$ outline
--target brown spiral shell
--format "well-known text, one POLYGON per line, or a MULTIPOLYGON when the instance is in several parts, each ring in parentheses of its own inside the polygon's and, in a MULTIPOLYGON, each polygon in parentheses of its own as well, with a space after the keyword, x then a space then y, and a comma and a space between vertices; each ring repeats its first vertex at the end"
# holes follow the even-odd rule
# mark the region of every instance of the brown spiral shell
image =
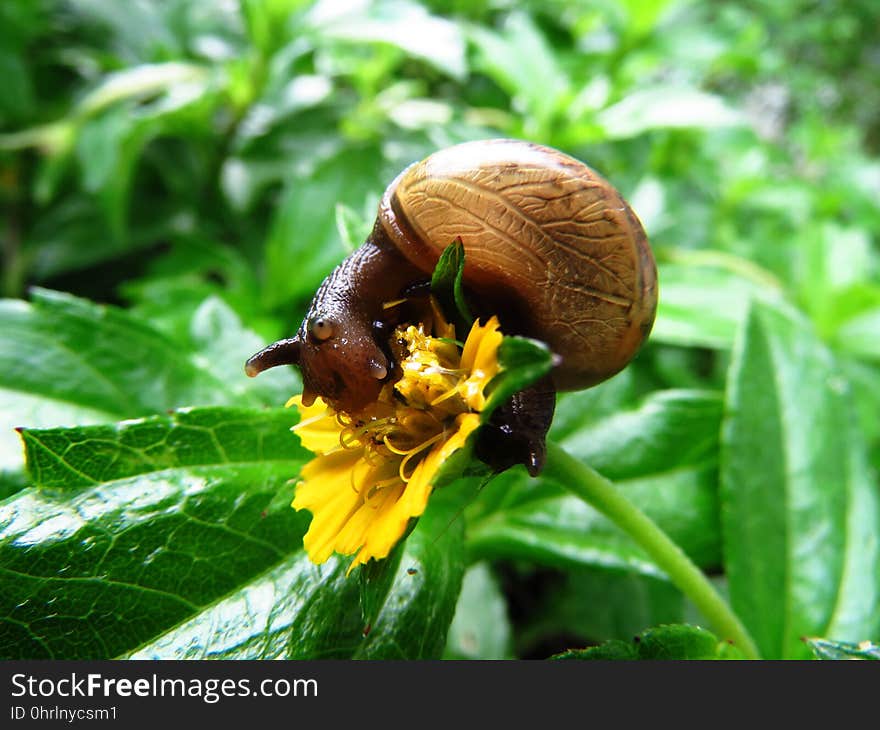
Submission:
POLYGON ((388 187, 379 206, 379 219, 386 233, 409 262, 430 273, 444 248, 459 237, 465 247, 465 281, 471 290, 495 303, 516 324, 516 331, 544 341, 563 359, 552 375, 557 389, 579 389, 593 385, 620 371, 633 357, 652 327, 657 303, 656 264, 639 220, 614 187, 587 165, 552 148, 514 140, 501 139, 465 143, 441 150, 404 170, 388 187))

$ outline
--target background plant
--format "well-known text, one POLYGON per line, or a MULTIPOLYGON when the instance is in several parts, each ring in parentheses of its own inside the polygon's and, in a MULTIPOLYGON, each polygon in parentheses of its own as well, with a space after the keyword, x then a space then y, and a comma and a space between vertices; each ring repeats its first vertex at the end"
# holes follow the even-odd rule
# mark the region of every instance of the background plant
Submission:
MULTIPOLYGON (((596 167, 621 189, 645 223, 660 265, 660 309, 652 338, 633 365, 606 385, 561 397, 552 438, 616 483, 719 583, 766 658, 811 656, 802 636, 822 637, 820 656, 849 655, 834 642, 880 639, 880 513, 877 472, 880 461, 880 280, 878 276, 880 49, 877 3, 760 2, 400 2, 13 0, 0 6, 0 194, 4 248, 0 336, 0 649, 2 657, 538 657, 611 639, 624 640, 655 625, 702 622, 653 562, 611 524, 558 487, 513 470, 480 489, 465 481, 441 491, 392 567, 371 581, 344 580, 345 561, 314 568, 300 549, 307 518, 290 509, 291 483, 307 455, 287 431, 295 416, 279 407, 299 387, 294 373, 273 371, 251 382, 240 371, 245 357, 293 329, 321 278, 366 234, 383 187, 406 164, 450 143, 492 136, 518 136, 561 148, 596 167)), ((713 638, 689 629, 654 630, 641 643, 672 655, 714 655, 713 638)))

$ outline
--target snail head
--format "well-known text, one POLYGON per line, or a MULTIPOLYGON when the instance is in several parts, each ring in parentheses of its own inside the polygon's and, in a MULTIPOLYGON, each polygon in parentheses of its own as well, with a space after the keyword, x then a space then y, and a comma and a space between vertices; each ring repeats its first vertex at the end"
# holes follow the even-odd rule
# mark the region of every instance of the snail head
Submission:
POLYGON ((389 360, 375 340, 372 327, 359 324, 354 317, 344 323, 319 313, 311 313, 304 321, 296 336, 273 343, 254 355, 246 362, 245 371, 250 378, 269 368, 287 364, 299 367, 303 380, 302 403, 309 407, 319 395, 336 409, 350 413, 357 412, 369 403, 376 400, 390 370, 389 360))

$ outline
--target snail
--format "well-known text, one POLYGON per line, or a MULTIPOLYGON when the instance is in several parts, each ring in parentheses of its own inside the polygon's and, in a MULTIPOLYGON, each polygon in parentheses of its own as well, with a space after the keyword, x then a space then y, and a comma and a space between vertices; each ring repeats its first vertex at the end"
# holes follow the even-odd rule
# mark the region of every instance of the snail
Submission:
POLYGON ((394 365, 386 340, 401 316, 400 309, 384 305, 425 287, 444 248, 459 238, 465 249, 464 281, 468 300, 477 315, 499 314, 503 333, 528 336, 545 342, 557 357, 549 376, 496 411, 482 441, 482 452, 499 469, 522 461, 533 475, 544 465, 544 437, 552 419, 556 391, 587 388, 611 377, 627 365, 651 330, 657 302, 655 261, 640 221, 614 187, 587 165, 555 149, 509 138, 462 143, 439 151, 404 169, 388 187, 380 201, 376 222, 367 240, 331 272, 317 291, 297 335, 267 346, 245 363, 250 377, 274 365, 297 364, 303 375, 303 404, 310 405, 318 395, 337 409, 353 413, 377 398, 382 385, 391 377, 394 365))

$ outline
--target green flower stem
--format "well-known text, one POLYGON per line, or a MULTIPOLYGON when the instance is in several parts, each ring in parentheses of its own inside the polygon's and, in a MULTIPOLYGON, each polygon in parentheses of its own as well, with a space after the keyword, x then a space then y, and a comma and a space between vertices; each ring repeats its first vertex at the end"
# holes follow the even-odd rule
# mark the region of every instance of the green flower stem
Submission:
POLYGON ((633 539, 669 577, 674 584, 693 602, 719 636, 732 641, 746 658, 760 659, 756 645, 746 629, 704 575, 685 554, 657 525, 619 492, 611 482, 592 469, 576 460, 561 447, 548 442, 548 457, 543 475, 565 487, 610 519, 633 539))

